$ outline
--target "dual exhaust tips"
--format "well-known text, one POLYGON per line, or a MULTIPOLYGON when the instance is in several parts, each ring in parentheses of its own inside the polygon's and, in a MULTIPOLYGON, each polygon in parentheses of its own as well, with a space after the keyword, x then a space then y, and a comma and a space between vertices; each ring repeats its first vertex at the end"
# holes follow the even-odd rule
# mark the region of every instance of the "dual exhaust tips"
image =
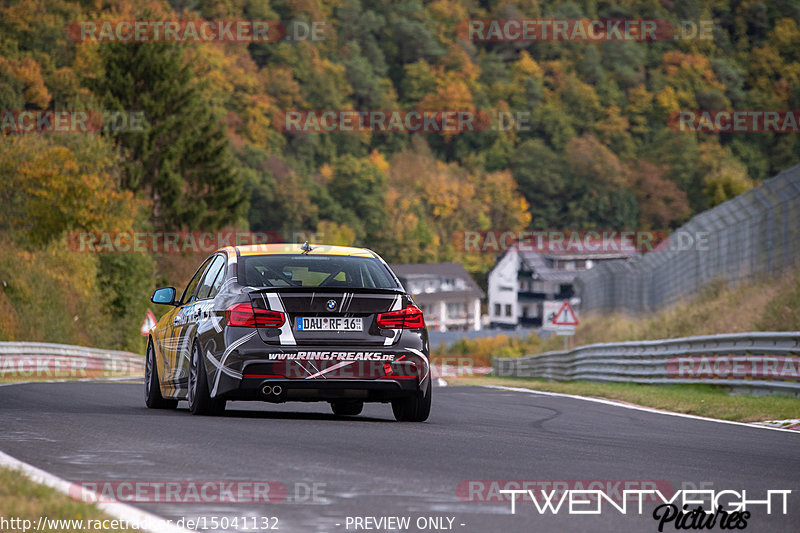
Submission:
POLYGON ((272 396, 276 397, 281 395, 283 392, 283 387, 280 385, 276 385, 272 386, 267 384, 261 388, 261 392, 266 396, 272 396))

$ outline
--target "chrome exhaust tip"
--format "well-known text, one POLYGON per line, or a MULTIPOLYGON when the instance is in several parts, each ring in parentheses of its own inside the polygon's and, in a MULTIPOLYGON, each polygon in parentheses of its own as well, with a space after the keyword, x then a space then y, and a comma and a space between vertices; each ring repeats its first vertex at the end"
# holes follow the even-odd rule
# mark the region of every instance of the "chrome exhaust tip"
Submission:
POLYGON ((261 393, 265 396, 273 397, 277 397, 281 395, 283 391, 283 387, 280 385, 275 385, 273 386, 268 384, 261 387, 261 393))

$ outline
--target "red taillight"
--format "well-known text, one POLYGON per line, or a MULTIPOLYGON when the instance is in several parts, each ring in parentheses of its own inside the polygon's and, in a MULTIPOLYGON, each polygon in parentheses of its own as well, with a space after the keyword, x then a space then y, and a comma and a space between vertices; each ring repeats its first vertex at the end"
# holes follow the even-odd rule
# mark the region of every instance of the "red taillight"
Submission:
POLYGON ((225 311, 226 315, 226 321, 229 326, 252 327, 266 327, 277 328, 282 326, 285 322, 285 315, 281 312, 257 308, 255 308, 249 303, 239 303, 230 307, 225 311))
POLYGON ((379 328, 388 329, 413 329, 424 328, 425 325, 422 311, 416 306, 408 304, 405 309, 387 312, 379 314, 377 318, 377 324, 379 328))

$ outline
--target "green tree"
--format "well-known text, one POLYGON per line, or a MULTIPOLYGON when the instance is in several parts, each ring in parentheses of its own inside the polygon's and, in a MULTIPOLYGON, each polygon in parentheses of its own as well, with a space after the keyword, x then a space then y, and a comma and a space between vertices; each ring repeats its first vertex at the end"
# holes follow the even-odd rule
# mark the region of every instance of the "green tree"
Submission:
POLYGON ((532 226, 539 229, 559 227, 563 222, 563 199, 568 190, 567 169, 562 157, 547 146, 539 139, 532 139, 524 142, 516 149, 511 159, 510 168, 520 190, 530 205, 530 211, 532 218, 532 226))
POLYGON ((87 81, 107 109, 123 111, 143 111, 149 122, 139 131, 120 131, 111 133, 122 149, 124 171, 122 184, 125 188, 145 193, 153 203, 152 221, 157 228, 204 227, 214 228, 239 220, 247 208, 243 184, 230 149, 230 142, 218 118, 213 115, 195 78, 191 65, 185 61, 182 47, 171 43, 106 43, 99 50, 102 72, 95 78, 87 81))
POLYGON ((572 138, 566 147, 566 161, 570 176, 570 188, 571 200, 569 212, 574 226, 582 228, 626 228, 634 229, 638 227, 639 208, 634 192, 627 185, 629 171, 625 164, 618 159, 616 155, 591 135, 572 138))
POLYGON ((356 238, 361 242, 368 241, 372 237, 378 234, 384 223, 383 205, 387 186, 386 176, 375 164, 368 160, 346 155, 335 160, 333 164, 332 176, 328 185, 328 189, 332 198, 342 209, 342 222, 356 231, 356 238))

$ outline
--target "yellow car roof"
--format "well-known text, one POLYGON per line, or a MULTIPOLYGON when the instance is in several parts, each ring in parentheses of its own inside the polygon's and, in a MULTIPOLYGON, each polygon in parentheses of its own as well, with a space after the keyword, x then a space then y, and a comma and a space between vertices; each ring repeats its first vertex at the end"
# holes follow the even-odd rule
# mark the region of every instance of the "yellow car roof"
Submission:
MULTIPOLYGON (((241 256, 270 255, 303 254, 304 250, 301 248, 302 244, 281 243, 279 244, 243 245, 235 247, 241 256)), ((378 258, 377 254, 368 249, 342 246, 324 245, 315 245, 311 244, 312 249, 307 255, 334 255, 353 256, 373 258, 378 258)))

